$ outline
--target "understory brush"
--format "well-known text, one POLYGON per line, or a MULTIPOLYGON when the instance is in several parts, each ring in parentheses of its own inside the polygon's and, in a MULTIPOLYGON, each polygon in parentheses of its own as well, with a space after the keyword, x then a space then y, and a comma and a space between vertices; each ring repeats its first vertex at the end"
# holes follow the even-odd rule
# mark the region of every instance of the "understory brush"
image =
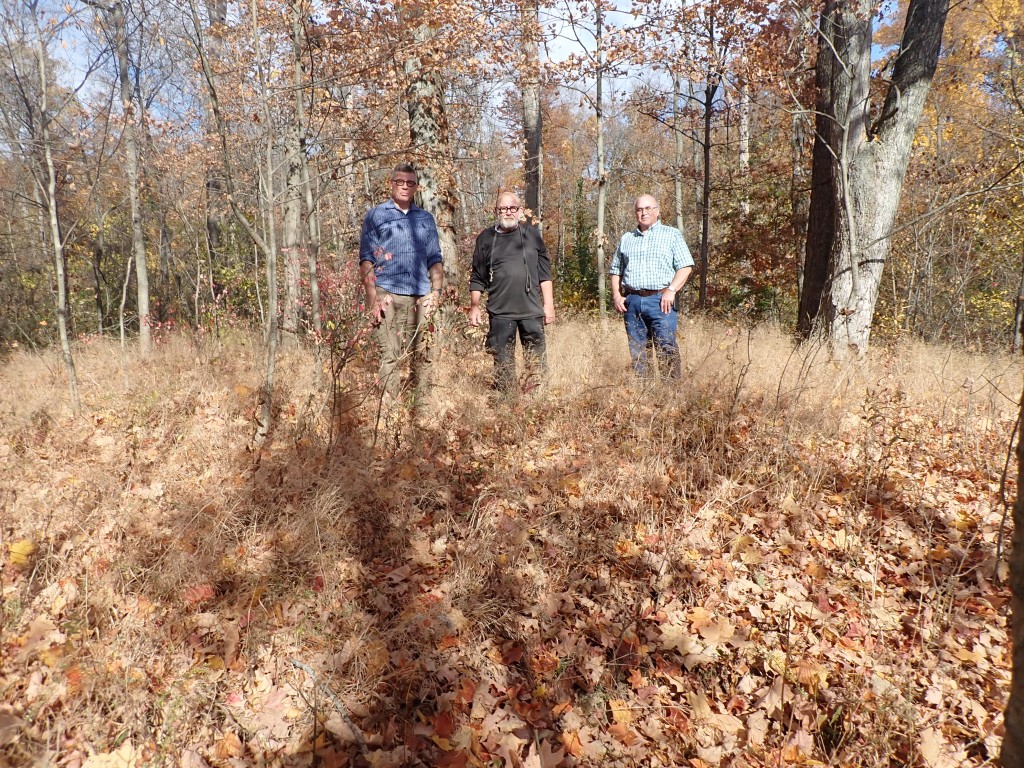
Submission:
POLYGON ((17 354, 0 370, 0 532, 3 557, 0 649, 0 760, 13 765, 101 766, 397 765, 980 765, 995 759, 1008 680, 1007 599, 996 551, 1005 504, 1015 485, 1002 477, 1020 382, 1018 362, 914 345, 875 350, 866 360, 836 362, 822 345, 799 345, 771 326, 746 328, 688 319, 680 327, 685 372, 681 381, 633 379, 621 328, 572 321, 549 329, 549 374, 540 386, 524 372, 519 396, 497 397, 480 337, 456 330, 447 338, 433 397, 417 411, 384 408, 373 387, 376 366, 370 346, 352 348, 334 376, 325 350, 296 346, 280 352, 271 437, 255 448, 252 423, 264 360, 257 337, 217 342, 172 336, 147 360, 122 358, 117 346, 95 343, 77 353, 84 415, 70 415, 57 354, 17 354))

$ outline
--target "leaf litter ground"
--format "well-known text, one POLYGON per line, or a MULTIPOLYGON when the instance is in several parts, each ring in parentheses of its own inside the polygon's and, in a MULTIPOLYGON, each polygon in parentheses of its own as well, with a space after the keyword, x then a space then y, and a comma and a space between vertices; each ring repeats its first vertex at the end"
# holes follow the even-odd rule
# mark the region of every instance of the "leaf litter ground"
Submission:
MULTIPOLYGON (((996 547, 1007 489, 1000 485, 1015 404, 1000 393, 1018 386, 1019 370, 969 359, 964 370, 989 365, 984 388, 940 360, 945 386, 923 385, 913 375, 939 353, 917 352, 913 367, 891 354, 852 370, 807 362, 751 376, 750 359, 777 360, 778 338, 701 326, 691 330, 688 386, 641 385, 626 378, 618 337, 584 329, 604 356, 553 346, 551 383, 545 390, 502 401, 485 389, 489 363, 475 347, 459 351, 427 423, 417 425, 404 410, 383 414, 366 392, 370 362, 347 368, 332 413, 318 366, 301 352, 285 357, 276 433, 258 456, 247 450, 258 358, 243 345, 218 355, 170 342, 125 394, 92 387, 88 415, 76 419, 45 405, 59 393, 59 378, 32 395, 12 391, 0 437, 4 538, 0 753, 10 765, 119 766, 371 765, 540 766, 983 765, 997 756, 1009 678, 1006 588, 999 585, 996 547), (560 353, 585 368, 560 368, 560 353)), ((117 353, 98 350, 82 363, 96 381, 116 381, 117 353)), ((38 359, 8 362, 8 375, 30 376, 38 359)))

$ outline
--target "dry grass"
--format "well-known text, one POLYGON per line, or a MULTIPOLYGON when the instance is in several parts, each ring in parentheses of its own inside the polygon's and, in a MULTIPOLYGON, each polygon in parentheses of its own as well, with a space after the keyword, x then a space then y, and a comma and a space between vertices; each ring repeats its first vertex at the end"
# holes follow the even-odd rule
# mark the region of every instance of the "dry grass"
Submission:
POLYGON ((976 765, 994 757, 996 720, 1007 686, 1004 593, 992 586, 999 484, 1022 376, 1017 362, 910 344, 846 366, 768 326, 749 330, 692 319, 682 327, 686 375, 679 384, 631 380, 622 327, 614 318, 606 329, 580 322, 559 324, 550 334, 550 380, 540 392, 501 400, 487 387, 490 365, 478 339, 452 334, 426 425, 415 426, 407 413, 383 419, 369 389, 373 362, 358 358, 344 370, 334 400, 321 362, 303 348, 282 352, 275 395, 278 425, 258 455, 247 450, 263 359, 257 340, 242 335, 216 343, 171 336, 146 363, 103 342, 78 351, 84 415, 70 416, 58 356, 22 354, 0 369, 0 452, 3 553, 24 541, 35 547, 26 562, 4 564, 0 728, 0 754, 13 764, 71 764, 130 747, 138 765, 363 764, 357 737, 337 719, 328 688, 359 726, 371 764, 433 764, 465 736, 467 754, 502 754, 478 715, 508 711, 533 728, 517 755, 543 742, 564 747, 567 732, 595 746, 578 763, 671 764, 698 757, 709 764, 761 765, 804 757, 853 765, 910 765, 921 761, 924 734, 939 733, 942 759, 976 765), (634 742, 611 729, 610 701, 631 706, 634 742), (704 650, 689 654, 664 639, 675 625, 704 650), (708 621, 725 623, 736 639, 709 642, 708 621), (711 716, 741 714, 739 731, 715 726, 711 716), (757 712, 768 730, 760 740, 751 736, 757 712), (316 670, 319 688, 300 665, 316 670))

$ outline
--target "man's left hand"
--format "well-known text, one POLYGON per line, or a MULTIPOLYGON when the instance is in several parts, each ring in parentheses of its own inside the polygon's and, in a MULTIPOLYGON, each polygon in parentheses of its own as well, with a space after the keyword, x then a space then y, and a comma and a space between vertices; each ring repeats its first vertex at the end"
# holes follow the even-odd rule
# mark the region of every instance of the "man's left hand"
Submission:
POLYGON ((547 325, 551 324, 555 321, 556 317, 555 310, 553 305, 545 305, 544 310, 544 324, 547 325))
POLYGON ((670 313, 674 308, 674 303, 676 295, 676 292, 669 288, 667 288, 662 291, 660 305, 661 311, 666 314, 670 313))

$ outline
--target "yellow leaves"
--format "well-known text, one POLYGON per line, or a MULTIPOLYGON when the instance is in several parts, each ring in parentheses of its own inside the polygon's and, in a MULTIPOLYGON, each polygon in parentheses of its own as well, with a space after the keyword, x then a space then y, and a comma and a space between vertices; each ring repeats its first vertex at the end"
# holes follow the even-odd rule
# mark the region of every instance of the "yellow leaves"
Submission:
POLYGON ((36 551, 37 547, 32 541, 26 539, 11 543, 8 547, 8 554, 10 565, 20 568, 26 568, 31 562, 32 557, 36 551))
POLYGON ((229 731, 214 745, 214 754, 218 759, 223 760, 241 757, 244 752, 244 746, 237 734, 233 731, 229 731))
POLYGON ((613 721, 623 725, 627 725, 633 722, 634 718, 633 712, 625 700, 621 699, 611 699, 608 703, 613 721))

